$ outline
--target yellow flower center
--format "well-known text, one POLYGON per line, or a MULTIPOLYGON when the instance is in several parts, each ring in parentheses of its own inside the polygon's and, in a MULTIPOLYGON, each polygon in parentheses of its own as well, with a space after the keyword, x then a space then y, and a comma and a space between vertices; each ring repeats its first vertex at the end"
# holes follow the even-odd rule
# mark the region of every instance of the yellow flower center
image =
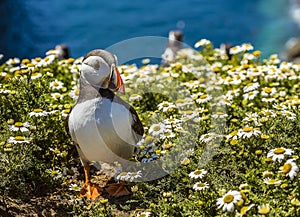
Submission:
POLYGON ((248 83, 247 85, 248 87, 253 86, 253 83, 248 83))
POLYGON ((271 116, 273 114, 269 111, 268 111, 266 112, 265 113, 266 116, 271 116))
POLYGON ((201 188, 206 186, 205 183, 199 183, 198 182, 197 187, 200 187, 201 188))
POLYGON ((282 168, 282 173, 286 174, 289 173, 292 167, 293 166, 289 163, 285 163, 283 167, 282 168))
POLYGON ((257 50, 253 52, 253 55, 256 56, 260 56, 261 55, 261 51, 257 50))
POLYGON ((197 170, 193 173, 196 175, 198 175, 202 174, 202 171, 201 170, 197 170))
POLYGON ((39 113, 43 111, 42 109, 35 109, 33 110, 35 113, 39 113))
POLYGON ((264 92, 268 93, 268 94, 272 92, 272 89, 267 87, 265 89, 264 87, 264 92))
POLYGON ((26 139, 22 136, 16 136, 15 139, 17 141, 24 141, 26 139))
POLYGON ((233 195, 229 194, 230 195, 226 195, 223 200, 225 203, 231 203, 233 201, 234 197, 233 195))
POLYGON ((169 132, 164 132, 164 136, 166 136, 166 137, 171 135, 171 133, 169 132))
POLYGON ((53 85, 54 87, 58 87, 59 85, 59 83, 58 82, 54 82, 53 85))
POLYGON ((230 133, 230 137, 231 135, 232 137, 237 135, 238 133, 238 131, 234 131, 230 133))
POLYGON ((258 212, 259 212, 259 213, 264 215, 269 213, 270 212, 270 208, 268 206, 264 206, 260 208, 258 212))
POLYGON ((169 103, 163 103, 162 106, 164 107, 168 107, 169 105, 169 103))
POLYGON ((190 115, 194 113, 193 112, 192 110, 188 110, 187 112, 186 110, 186 115, 190 115))
POLYGON ((127 172, 122 172, 118 175, 123 176, 127 175, 127 172))
POLYGON ((269 179, 268 182, 269 185, 279 184, 280 182, 277 181, 279 180, 273 179, 269 179))
POLYGON ((254 128, 248 127, 247 127, 242 130, 245 132, 251 132, 253 129, 254 128))
POLYGON ((154 132, 155 131, 158 131, 162 128, 158 125, 157 125, 153 127, 154 132))
POLYGON ((15 125, 15 127, 22 127, 23 125, 23 123, 21 122, 16 122, 15 125))
POLYGON ((274 151, 275 154, 281 154, 285 153, 285 149, 283 148, 276 148, 274 151))
POLYGON ((236 145, 238 142, 238 140, 234 139, 230 141, 231 146, 232 145, 236 145))
POLYGON ((206 96, 208 95, 204 94, 200 96, 200 99, 206 99, 208 97, 206 96))
POLYGON ((271 137, 265 134, 262 134, 261 137, 263 139, 269 139, 271 137))

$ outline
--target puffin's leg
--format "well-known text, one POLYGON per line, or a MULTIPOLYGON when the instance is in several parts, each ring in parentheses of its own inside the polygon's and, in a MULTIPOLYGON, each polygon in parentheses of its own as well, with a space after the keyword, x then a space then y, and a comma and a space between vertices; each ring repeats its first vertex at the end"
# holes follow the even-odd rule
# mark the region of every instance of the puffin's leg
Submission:
POLYGON ((117 197, 128 195, 130 194, 130 193, 126 187, 125 186, 125 182, 123 181, 118 182, 120 183, 115 183, 107 184, 108 188, 105 190, 108 192, 110 196, 117 197))
POLYGON ((102 192, 100 191, 102 190, 99 186, 94 183, 91 182, 90 177, 90 166, 87 162, 86 164, 84 164, 85 183, 84 187, 81 190, 79 194, 80 197, 86 196, 89 199, 95 199, 99 196, 100 196, 102 192))

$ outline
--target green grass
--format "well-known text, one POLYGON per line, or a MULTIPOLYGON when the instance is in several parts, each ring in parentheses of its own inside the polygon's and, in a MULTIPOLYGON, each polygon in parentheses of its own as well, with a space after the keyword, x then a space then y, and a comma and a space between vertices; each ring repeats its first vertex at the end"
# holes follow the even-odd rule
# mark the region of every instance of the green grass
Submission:
MULTIPOLYGON (((127 182, 132 192, 130 197, 115 199, 110 198, 105 194, 94 202, 78 197, 78 190, 84 181, 83 172, 77 152, 65 128, 67 117, 78 96, 78 82, 81 58, 58 61, 54 54, 31 60, 23 59, 18 63, 10 60, 0 66, 0 156, 0 193, 3 201, 13 198, 25 203, 34 198, 54 194, 64 201, 65 215, 76 216, 141 216, 151 214, 151 216, 252 216, 300 216, 299 142, 300 124, 299 120, 300 90, 300 66, 279 60, 276 54, 267 59, 260 60, 260 51, 253 51, 250 45, 245 44, 234 48, 235 54, 230 59, 218 49, 208 42, 202 46, 199 52, 184 50, 178 54, 177 61, 164 68, 149 64, 138 68, 133 65, 123 65, 118 67, 125 82, 127 94, 120 96, 132 104, 141 118, 146 130, 144 138, 131 159, 146 162, 161 162, 161 169, 169 175, 147 182, 127 182), (203 169, 208 172, 201 178, 191 178, 190 173, 199 169, 203 169), (198 181, 209 186, 201 191, 193 188, 198 181), (218 206, 217 201, 225 204, 230 211, 218 206), (232 207, 227 205, 232 201, 232 207)), ((101 178, 101 174, 93 172, 94 179, 101 178)), ((154 176, 143 172, 142 178, 154 176)))

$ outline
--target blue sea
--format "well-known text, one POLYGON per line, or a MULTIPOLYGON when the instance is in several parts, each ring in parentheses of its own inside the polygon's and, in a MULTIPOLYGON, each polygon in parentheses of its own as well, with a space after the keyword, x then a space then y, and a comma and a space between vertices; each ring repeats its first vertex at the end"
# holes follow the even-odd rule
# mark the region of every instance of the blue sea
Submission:
POLYGON ((68 0, 0 0, 0 53, 4 54, 6 60, 8 57, 31 58, 38 56, 43 57, 46 51, 52 48, 57 44, 64 43, 70 47, 71 55, 76 58, 85 55, 89 50, 97 48, 105 48, 126 39, 142 36, 160 36, 167 37, 170 30, 179 29, 184 32, 184 42, 191 46, 202 37, 211 40, 217 48, 223 41, 235 45, 247 42, 251 43, 257 49, 261 50, 265 56, 275 53, 280 53, 284 48, 284 44, 289 38, 300 36, 299 27, 291 15, 293 0, 180 0, 112 0, 108 1, 100 0, 91 1, 83 0, 72 1, 68 0))

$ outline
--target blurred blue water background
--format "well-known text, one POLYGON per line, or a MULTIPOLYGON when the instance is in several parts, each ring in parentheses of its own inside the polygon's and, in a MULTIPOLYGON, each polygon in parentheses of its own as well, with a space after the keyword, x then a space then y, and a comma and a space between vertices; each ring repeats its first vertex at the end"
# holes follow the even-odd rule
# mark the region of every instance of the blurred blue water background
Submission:
POLYGON ((249 42, 263 52, 264 56, 283 51, 284 43, 291 37, 300 35, 299 28, 293 20, 290 14, 291 5, 289 0, 175 0, 121 0, 113 0, 109 1, 99 0, 92 1, 80 0, 73 1, 67 0, 0 0, 0 53, 4 54, 6 59, 10 57, 31 58, 38 56, 44 56, 45 52, 60 43, 66 43, 70 48, 72 57, 84 56, 89 50, 96 48, 105 48, 113 44, 126 39, 139 36, 167 36, 169 30, 181 28, 184 33, 184 41, 191 46, 199 39, 206 38, 210 40, 217 46, 224 42, 229 42, 233 45, 249 42))

